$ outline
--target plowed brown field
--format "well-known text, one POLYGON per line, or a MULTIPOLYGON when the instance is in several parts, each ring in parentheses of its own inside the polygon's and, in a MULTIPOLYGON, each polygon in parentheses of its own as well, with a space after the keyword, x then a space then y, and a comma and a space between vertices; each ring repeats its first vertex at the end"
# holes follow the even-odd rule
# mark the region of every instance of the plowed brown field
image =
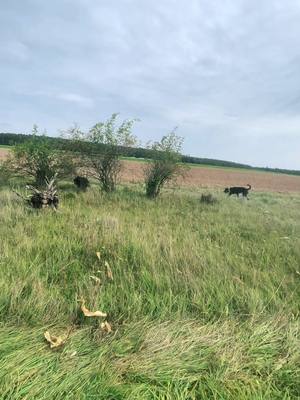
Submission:
MULTIPOLYGON (((236 186, 244 186, 249 183, 251 184, 253 189, 260 191, 293 192, 300 191, 300 177, 283 174, 277 174, 269 172, 265 172, 225 168, 204 167, 200 166, 192 166, 186 173, 184 178, 178 179, 177 183, 181 186, 185 187, 200 188, 236 186)), ((128 182, 135 183, 143 181, 143 170, 145 166, 145 163, 136 161, 123 161, 124 165, 121 180, 124 182, 128 182)))
MULTIPOLYGON (((218 187, 222 188, 228 186, 244 186, 249 183, 251 184, 254 190, 262 191, 289 192, 300 192, 300 177, 296 176, 266 172, 254 171, 237 169, 194 166, 187 170, 184 178, 179 178, 177 182, 179 186, 195 188, 203 188, 218 187)), ((138 161, 127 161, 122 161, 124 168, 121 175, 121 181, 127 183, 134 183, 143 182, 143 171, 146 163, 138 161)), ((9 149, 0 148, 0 160, 5 159, 9 153, 9 149)))
POLYGON ((6 158, 9 152, 9 150, 4 148, 0 148, 0 160, 2 160, 6 158))

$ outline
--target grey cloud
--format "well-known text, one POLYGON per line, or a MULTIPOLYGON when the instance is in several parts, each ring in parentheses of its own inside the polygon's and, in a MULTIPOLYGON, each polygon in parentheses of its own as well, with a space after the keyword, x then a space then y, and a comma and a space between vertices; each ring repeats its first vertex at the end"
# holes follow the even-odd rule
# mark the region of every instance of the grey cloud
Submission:
POLYGON ((93 100, 89 98, 73 93, 62 93, 57 96, 58 98, 72 103, 76 103, 83 106, 84 107, 89 107, 93 106, 93 100))

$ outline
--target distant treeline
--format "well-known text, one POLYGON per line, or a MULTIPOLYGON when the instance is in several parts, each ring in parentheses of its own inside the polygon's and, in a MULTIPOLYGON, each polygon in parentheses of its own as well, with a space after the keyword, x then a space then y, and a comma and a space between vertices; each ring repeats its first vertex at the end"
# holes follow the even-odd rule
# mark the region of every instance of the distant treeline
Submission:
MULTIPOLYGON (((253 167, 249 165, 228 161, 202 158, 186 155, 182 155, 182 162, 196 164, 222 167, 239 168, 280 173, 300 176, 300 170, 292 170, 275 168, 261 167, 253 167)), ((0 133, 0 145, 6 145, 11 146, 22 143, 31 138, 33 135, 9 133, 0 133)), ((130 157, 140 159, 149 159, 152 157, 152 153, 150 149, 135 147, 131 148, 127 147, 123 147, 121 152, 124 157, 130 157)), ((74 148, 69 139, 48 136, 45 138, 56 147, 59 149, 72 149, 76 151, 76 145, 74 148)), ((101 145, 93 145, 93 151, 101 151, 101 145)), ((86 148, 91 148, 90 146, 86 148)))

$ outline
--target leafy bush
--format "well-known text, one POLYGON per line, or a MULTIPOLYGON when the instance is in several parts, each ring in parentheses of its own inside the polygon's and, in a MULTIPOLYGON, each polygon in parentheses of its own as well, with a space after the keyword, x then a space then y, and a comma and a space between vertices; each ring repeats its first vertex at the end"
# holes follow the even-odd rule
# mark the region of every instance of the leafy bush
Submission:
POLYGON ((23 143, 18 144, 13 148, 11 156, 9 157, 4 166, 13 173, 22 176, 32 177, 38 187, 43 186, 46 179, 51 177, 56 174, 60 177, 69 176, 73 170, 73 161, 66 151, 60 151, 55 148, 45 136, 39 136, 37 127, 34 125, 32 137, 23 143))
POLYGON ((180 153, 182 146, 183 138, 177 136, 175 130, 162 138, 160 142, 153 143, 150 147, 152 151, 152 160, 148 164, 144 171, 146 190, 146 195, 150 198, 156 198, 159 194, 163 186, 169 181, 176 178, 179 175, 183 173, 183 167, 179 164, 181 157, 180 153))
POLYGON ((0 165, 0 186, 5 185, 8 183, 11 174, 5 163, 4 163, 0 165))
POLYGON ((107 121, 96 123, 86 134, 76 126, 71 128, 67 131, 67 135, 73 140, 74 147, 80 155, 80 159, 81 167, 85 168, 89 175, 98 180, 103 191, 108 192, 114 191, 116 187, 118 177, 122 168, 120 157, 122 153, 122 148, 133 146, 136 142, 136 138, 131 131, 135 120, 124 120, 117 128, 116 123, 118 114, 114 113, 107 121))

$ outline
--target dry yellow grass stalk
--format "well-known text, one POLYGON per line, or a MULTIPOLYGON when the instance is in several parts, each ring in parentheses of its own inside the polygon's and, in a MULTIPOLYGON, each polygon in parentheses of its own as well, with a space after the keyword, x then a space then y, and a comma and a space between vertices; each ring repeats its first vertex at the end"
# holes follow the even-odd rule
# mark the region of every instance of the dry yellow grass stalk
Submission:
POLYGON ((66 339, 64 339, 60 336, 55 336, 50 334, 49 331, 45 331, 47 332, 44 332, 44 336, 47 341, 50 345, 50 349, 55 348, 61 347, 65 343, 66 339))
POLYGON ((85 301, 83 300, 81 300, 81 309, 83 313, 86 317, 106 317, 107 315, 107 314, 101 311, 95 311, 93 312, 89 310, 85 307, 85 301))
POLYGON ((97 277, 93 275, 90 276, 90 277, 96 284, 100 284, 101 282, 100 278, 97 277))
POLYGON ((110 267, 108 262, 106 261, 105 260, 106 274, 108 279, 113 280, 113 276, 112 271, 110 267))
POLYGON ((111 333, 112 332, 112 328, 110 324, 106 321, 102 323, 101 324, 101 329, 104 331, 108 333, 111 333))

